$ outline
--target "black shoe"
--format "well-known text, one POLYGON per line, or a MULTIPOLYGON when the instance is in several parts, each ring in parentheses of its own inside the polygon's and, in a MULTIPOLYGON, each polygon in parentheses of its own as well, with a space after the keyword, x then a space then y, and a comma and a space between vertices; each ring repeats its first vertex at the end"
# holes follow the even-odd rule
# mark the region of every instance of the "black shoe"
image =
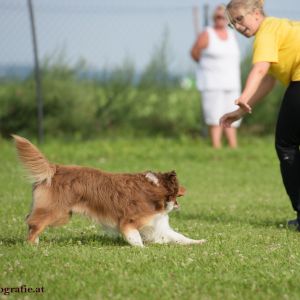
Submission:
POLYGON ((299 223, 298 219, 292 219, 294 220, 290 220, 287 222, 287 226, 290 227, 299 227, 299 223))
POLYGON ((295 212, 297 213, 297 218, 292 220, 289 220, 287 223, 287 227, 289 227, 298 230, 296 231, 300 231, 300 213, 299 211, 295 212))
POLYGON ((297 219, 291 220, 290 219, 287 223, 287 227, 289 228, 300 232, 300 221, 298 217, 297 219))

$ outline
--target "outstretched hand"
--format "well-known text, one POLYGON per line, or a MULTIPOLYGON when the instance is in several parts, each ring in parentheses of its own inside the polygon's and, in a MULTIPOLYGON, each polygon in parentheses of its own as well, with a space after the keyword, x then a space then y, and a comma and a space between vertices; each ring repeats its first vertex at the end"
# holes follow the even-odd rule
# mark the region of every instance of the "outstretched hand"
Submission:
POLYGON ((231 127, 232 123, 242 118, 245 113, 246 112, 242 109, 240 108, 232 112, 228 113, 221 117, 220 122, 220 126, 224 127, 222 128, 227 128, 231 127))
POLYGON ((235 102, 236 106, 237 105, 243 110, 247 113, 251 113, 250 114, 252 113, 252 109, 250 105, 241 98, 238 98, 235 102))

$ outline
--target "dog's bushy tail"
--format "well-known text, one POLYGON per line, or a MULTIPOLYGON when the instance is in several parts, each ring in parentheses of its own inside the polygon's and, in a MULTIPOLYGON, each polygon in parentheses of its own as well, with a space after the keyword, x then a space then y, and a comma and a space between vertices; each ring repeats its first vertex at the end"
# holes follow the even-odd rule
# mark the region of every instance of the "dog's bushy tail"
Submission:
POLYGON ((46 182, 47 185, 51 185, 51 179, 55 173, 56 169, 55 165, 50 164, 43 154, 39 150, 39 149, 26 139, 22 137, 16 135, 12 135, 15 141, 16 148, 20 159, 23 165, 30 175, 29 177, 35 182, 33 183, 39 183, 46 182))

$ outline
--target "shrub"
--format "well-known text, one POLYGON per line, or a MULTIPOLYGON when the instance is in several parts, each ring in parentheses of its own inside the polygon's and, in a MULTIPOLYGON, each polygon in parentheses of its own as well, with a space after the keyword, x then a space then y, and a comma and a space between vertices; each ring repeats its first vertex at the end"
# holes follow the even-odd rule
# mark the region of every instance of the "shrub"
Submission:
MULTIPOLYGON (((153 60, 156 68, 151 68, 151 63, 141 78, 141 82, 136 82, 136 75, 133 64, 129 60, 121 67, 99 78, 84 76, 84 64, 79 64, 72 68, 61 59, 53 63, 46 61, 42 67, 43 83, 42 88, 44 103, 44 131, 47 136, 68 136, 80 138, 88 138, 114 132, 129 134, 144 134, 174 136, 186 134, 199 135, 201 127, 200 117, 199 92, 194 89, 185 90, 179 87, 178 81, 170 77, 164 61, 166 57, 160 48, 158 58, 153 60), (164 77, 163 81, 156 79, 161 64, 164 77)), ((0 88, 0 132, 5 138, 14 132, 28 136, 36 135, 37 125, 35 91, 35 84, 32 76, 23 81, 15 80, 3 82, 0 88)), ((279 85, 255 109, 251 117, 246 117, 241 128, 249 132, 261 133, 269 133, 273 130, 284 88, 279 85)), ((250 58, 247 58, 243 64, 242 73, 244 82, 251 65, 250 58)))

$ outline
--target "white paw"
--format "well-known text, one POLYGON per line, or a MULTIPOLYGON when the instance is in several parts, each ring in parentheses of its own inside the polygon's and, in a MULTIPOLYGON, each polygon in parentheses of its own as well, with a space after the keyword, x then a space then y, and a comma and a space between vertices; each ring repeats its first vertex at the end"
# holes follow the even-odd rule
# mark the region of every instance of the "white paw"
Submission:
POLYGON ((195 244, 203 244, 207 242, 207 240, 203 239, 199 240, 194 241, 197 243, 195 244))
POLYGON ((181 242, 180 241, 177 243, 188 245, 199 244, 197 245, 203 244, 207 242, 208 241, 204 239, 198 240, 189 239, 189 240, 181 242))

